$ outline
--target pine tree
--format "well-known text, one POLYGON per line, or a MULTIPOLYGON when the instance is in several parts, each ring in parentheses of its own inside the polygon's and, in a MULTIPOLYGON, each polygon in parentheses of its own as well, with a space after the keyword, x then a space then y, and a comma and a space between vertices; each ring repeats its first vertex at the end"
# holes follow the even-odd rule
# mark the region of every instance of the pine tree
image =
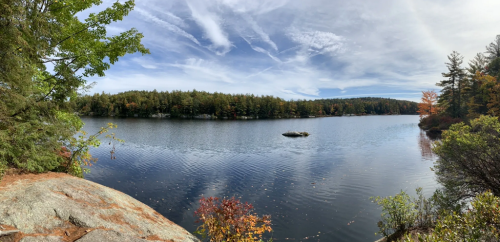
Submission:
POLYGON ((487 57, 490 61, 500 57, 500 35, 497 35, 494 41, 487 46, 486 47, 486 51, 487 57))
POLYGON ((469 66, 470 67, 466 68, 469 77, 475 76, 476 72, 480 72, 480 73, 484 72, 488 63, 488 61, 486 57, 481 53, 477 53, 471 61, 469 61, 469 66))
POLYGON ((469 66, 470 67, 466 68, 467 72, 467 77, 465 82, 464 95, 467 101, 466 106, 468 113, 469 118, 478 118, 480 113, 485 114, 487 111, 487 106, 486 108, 487 101, 483 100, 483 95, 482 95, 484 91, 481 87, 483 82, 481 81, 485 78, 482 77, 486 71, 488 62, 487 58, 481 53, 479 53, 469 62, 469 66))
POLYGON ((437 82, 437 86, 443 87, 442 93, 440 96, 438 103, 442 104, 447 103, 448 105, 446 112, 453 117, 461 117, 463 112, 461 104, 462 100, 461 99, 464 80, 465 74, 461 66, 463 62, 463 57, 458 52, 454 51, 448 56, 449 63, 445 63, 448 69, 449 73, 442 73, 443 78, 444 77, 448 79, 443 80, 438 83, 437 82))

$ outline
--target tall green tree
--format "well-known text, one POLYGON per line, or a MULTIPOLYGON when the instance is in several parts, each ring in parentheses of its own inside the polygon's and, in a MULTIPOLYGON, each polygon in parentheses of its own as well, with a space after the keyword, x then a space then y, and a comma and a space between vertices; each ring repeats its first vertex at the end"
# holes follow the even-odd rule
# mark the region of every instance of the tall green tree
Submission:
POLYGON ((0 0, 0 164, 12 166, 33 172, 40 172, 57 169, 63 162, 59 154, 62 145, 70 149, 76 145, 73 135, 84 125, 77 116, 73 115, 69 100, 76 98, 78 89, 86 86, 86 78, 92 76, 104 76, 104 72, 123 55, 138 52, 145 54, 150 52, 141 43, 143 35, 133 28, 114 36, 107 35, 106 26, 110 23, 121 20, 132 11, 134 4, 133 0, 122 3, 118 2, 98 13, 91 13, 83 22, 75 14, 101 4, 102 0, 67 0, 63 1, 51 0, 0 0), (46 69, 49 62, 53 69, 46 69))
POLYGON ((466 68, 468 76, 473 76, 477 73, 475 72, 480 72, 480 73, 484 72, 488 63, 488 59, 481 53, 477 53, 472 60, 468 61, 470 62, 468 63, 469 67, 466 68))
POLYGON ((500 80, 500 56, 499 58, 493 59, 487 66, 487 68, 486 73, 491 76, 495 77, 500 80))
POLYGON ((486 47, 486 51, 487 57, 489 60, 493 60, 497 58, 500 58, 500 35, 497 35, 494 41, 487 46, 486 47))
POLYGON ((465 74, 463 68, 460 66, 463 62, 463 57, 458 52, 454 51, 448 56, 449 62, 445 63, 448 69, 448 73, 442 73, 443 77, 448 78, 441 81, 436 85, 442 87, 442 93, 439 98, 438 103, 442 104, 447 102, 447 112, 453 117, 461 117, 463 113, 461 102, 462 102, 462 92, 465 74))
POLYGON ((472 60, 470 60, 466 69, 467 71, 464 92, 464 96, 466 99, 466 106, 469 118, 477 118, 480 112, 484 114, 487 112, 487 99, 485 100, 484 88, 481 88, 482 84, 482 74, 484 74, 487 68, 488 62, 487 58, 481 53, 477 53, 472 60))

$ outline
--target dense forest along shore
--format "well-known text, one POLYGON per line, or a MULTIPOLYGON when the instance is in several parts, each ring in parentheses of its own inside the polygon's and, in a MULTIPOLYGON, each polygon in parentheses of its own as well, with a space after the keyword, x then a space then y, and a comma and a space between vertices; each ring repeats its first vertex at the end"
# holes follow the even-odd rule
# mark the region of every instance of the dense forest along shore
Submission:
POLYGON ((80 96, 76 100, 75 112, 85 116, 149 117, 159 117, 210 119, 256 119, 279 118, 307 118, 327 116, 383 115, 404 114, 417 114, 418 104, 414 102, 387 98, 377 98, 369 97, 345 99, 292 100, 288 101, 275 96, 258 96, 251 94, 234 94, 212 93, 194 90, 185 92, 181 91, 161 92, 153 91, 131 91, 115 94, 97 93, 93 95, 80 96))

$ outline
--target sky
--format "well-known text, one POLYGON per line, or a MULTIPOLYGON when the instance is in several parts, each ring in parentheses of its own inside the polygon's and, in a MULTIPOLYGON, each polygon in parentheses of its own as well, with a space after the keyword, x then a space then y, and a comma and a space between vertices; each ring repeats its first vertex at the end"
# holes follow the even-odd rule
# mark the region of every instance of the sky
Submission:
MULTIPOLYGON (((464 56, 464 68, 477 52, 485 52, 485 48, 500 32, 500 1, 466 0, 274 0, 136 0, 136 8, 122 21, 111 24, 107 29, 107 35, 114 35, 134 27, 144 34, 143 43, 152 54, 143 56, 139 54, 126 55, 106 72, 106 77, 92 77, 87 80, 96 83, 88 94, 97 92, 116 93, 130 90, 185 91, 192 90, 238 94, 273 95, 287 100, 328 98, 383 97, 415 101, 420 101, 422 91, 430 90, 441 91, 435 84, 442 79, 441 73, 446 72, 447 55, 456 50, 464 56)), ((114 1, 104 0, 102 4, 89 10, 95 12, 111 5, 114 1)))

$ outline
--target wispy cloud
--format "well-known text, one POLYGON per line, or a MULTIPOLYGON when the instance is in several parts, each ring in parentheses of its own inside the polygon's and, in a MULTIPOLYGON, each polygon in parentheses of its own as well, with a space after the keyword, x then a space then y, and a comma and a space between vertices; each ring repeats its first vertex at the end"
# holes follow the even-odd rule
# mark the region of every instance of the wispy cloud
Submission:
POLYGON ((262 40, 263 41, 270 45, 275 51, 278 51, 278 47, 277 46, 270 38, 268 34, 263 31, 263 30, 251 16, 247 14, 243 14, 242 16, 252 29, 262 40))
POLYGON ((225 73, 229 72, 223 67, 211 62, 205 61, 207 60, 190 58, 186 60, 183 64, 170 64, 170 66, 182 69, 184 73, 188 74, 191 78, 201 80, 220 81, 228 83, 233 83, 234 81, 225 73))
POLYGON ((209 4, 206 3, 206 1, 200 1, 188 0, 187 4, 191 10, 192 16, 197 23, 203 28, 205 35, 212 43, 212 49, 219 55, 223 55, 231 50, 232 44, 228 39, 228 35, 223 29, 220 17, 209 9, 209 4))
POLYGON ((256 46, 254 46, 250 40, 248 38, 241 35, 240 36, 241 38, 245 40, 252 49, 257 52, 262 53, 268 56, 273 60, 279 63, 283 62, 280 59, 273 55, 268 51, 260 47, 256 46))
POLYGON ((148 61, 146 60, 148 59, 140 58, 133 58, 132 61, 137 64, 146 69, 157 69, 158 67, 154 62, 148 61))
POLYGON ((289 0, 260 0, 256 1, 236 0, 219 0, 215 2, 217 2, 229 7, 235 12, 244 13, 250 13, 258 15, 269 13, 269 12, 280 8, 287 4, 289 0))
POLYGON ((94 91, 116 92, 130 89, 187 90, 193 89, 234 93, 254 93, 260 95, 274 95, 289 99, 333 97, 380 96, 417 100, 421 91, 438 88, 434 84, 442 79, 441 73, 445 71, 446 55, 455 49, 469 59, 479 52, 500 32, 496 23, 500 22, 500 16, 490 9, 500 9, 500 1, 454 1, 408 0, 404 1, 390 0, 371 1, 361 0, 346 1, 334 0, 291 1, 283 0, 169 0, 136 1, 137 7, 124 21, 111 25, 108 29, 108 34, 115 34, 134 26, 145 35, 144 42, 151 50, 152 56, 142 57, 138 55, 126 56, 109 71, 105 79, 90 79, 98 82, 94 91))
POLYGON ((143 16, 144 16, 147 21, 150 21, 155 23, 171 32, 179 35, 185 37, 198 45, 202 46, 201 45, 197 39, 192 35, 186 32, 180 28, 163 20, 158 18, 146 11, 138 7, 134 9, 143 16))

